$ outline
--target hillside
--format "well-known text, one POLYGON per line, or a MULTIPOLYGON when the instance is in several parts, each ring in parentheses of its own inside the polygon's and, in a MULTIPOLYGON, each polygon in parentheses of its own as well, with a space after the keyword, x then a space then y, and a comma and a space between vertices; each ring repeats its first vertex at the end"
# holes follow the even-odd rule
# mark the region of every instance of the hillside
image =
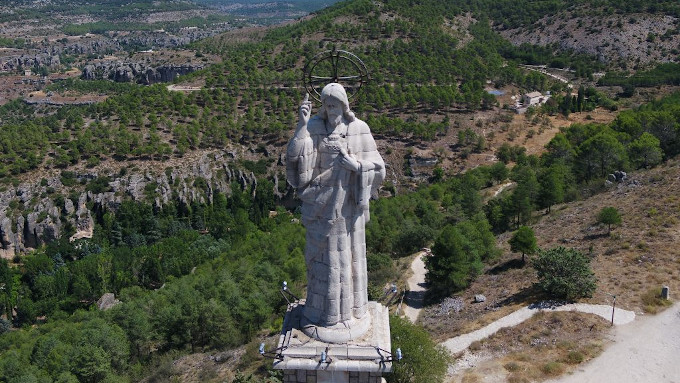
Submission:
MULTIPOLYGON (((540 248, 546 249, 558 246, 573 247, 590 256, 598 285, 593 297, 582 302, 612 305, 612 295, 616 295, 616 306, 631 310, 641 316, 653 314, 664 308, 657 306, 656 296, 662 285, 669 286, 672 290, 680 288, 680 274, 677 267, 679 259, 676 247, 671 245, 678 241, 678 199, 674 196, 680 174, 680 163, 676 158, 657 168, 631 173, 626 181, 611 186, 590 198, 554 207, 550 213, 538 212, 533 227, 540 248), (604 206, 614 206, 622 213, 623 223, 609 234, 605 226, 597 224, 596 214, 604 206)), ((490 339, 477 344, 465 358, 472 361, 456 374, 456 382, 466 375, 495 376, 499 379, 508 379, 513 376, 531 376, 532 381, 541 381, 551 377, 551 373, 540 370, 546 363, 562 363, 570 368, 582 362, 564 361, 566 344, 569 351, 577 350, 585 355, 584 361, 597 356, 608 343, 609 324, 589 317, 573 318, 551 313, 535 318, 535 324, 528 324, 505 330, 490 339), (541 346, 538 341, 557 339, 557 344, 541 346), (520 369, 505 366, 509 363, 521 365, 520 369), (579 324, 571 329, 574 322, 579 324)), ((519 254, 512 254, 507 243, 510 235, 501 235, 498 243, 504 250, 503 256, 463 292, 455 297, 461 301, 461 310, 446 312, 444 305, 431 305, 421 318, 422 322, 438 340, 442 340, 475 330, 534 301, 547 298, 533 286, 537 278, 530 266, 518 267, 519 254), (475 294, 485 294, 487 302, 479 304, 473 303, 475 294)))
POLYGON ((678 42, 680 38, 680 20, 672 15, 636 13, 632 14, 598 14, 586 8, 566 11, 544 17, 530 26, 502 30, 500 34, 516 45, 527 44, 555 47, 555 49, 579 52, 596 57, 599 61, 625 69, 649 66, 659 62, 678 62, 680 58, 678 42))

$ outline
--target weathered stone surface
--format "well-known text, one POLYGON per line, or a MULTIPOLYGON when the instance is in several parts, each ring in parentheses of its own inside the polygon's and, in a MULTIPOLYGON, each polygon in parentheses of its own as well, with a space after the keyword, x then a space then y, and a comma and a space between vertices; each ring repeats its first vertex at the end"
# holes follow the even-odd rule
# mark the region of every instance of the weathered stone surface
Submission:
POLYGON ((112 293, 105 293, 97 302, 97 306, 100 310, 105 311, 115 306, 116 305, 121 303, 122 302, 116 299, 114 294, 112 293))
POLYGON ((485 296, 481 294, 478 294, 474 296, 474 302, 477 303, 481 303, 486 301, 486 297, 485 296))
POLYGON ((187 74, 203 68, 203 65, 198 64, 176 65, 166 64, 153 67, 148 67, 146 63, 113 61, 90 63, 83 67, 81 78, 86 80, 105 79, 109 79, 118 82, 136 82, 144 84, 164 83, 171 82, 178 76, 187 74))
POLYGON ((367 332, 350 343, 334 343, 322 341, 305 333, 303 321, 304 300, 290 306, 284 320, 283 329, 277 349, 281 351, 282 360, 276 359, 273 368, 285 370, 332 371, 337 375, 341 372, 359 372, 374 373, 376 377, 391 370, 390 353, 383 350, 391 350, 391 342, 389 330, 389 313, 387 308, 376 302, 369 302, 367 314, 371 323, 367 332), (320 363, 322 350, 327 353, 327 363, 320 363))
POLYGON ((368 202, 385 177, 385 165, 367 125, 350 111, 346 92, 340 84, 332 83, 325 86, 321 93, 322 109, 318 116, 311 117, 311 103, 306 97, 299 109, 300 119, 293 138, 289 142, 286 155, 287 177, 288 183, 297 190, 302 202, 302 221, 306 228, 307 297, 304 315, 315 332, 315 338, 330 342, 347 342, 368 329, 364 319, 368 302, 367 287, 365 224, 369 221, 368 202))
POLYGON ((46 52, 40 53, 29 55, 22 55, 6 56, 0 59, 0 68, 9 71, 17 70, 20 68, 28 68, 45 66, 51 68, 57 68, 60 64, 60 59, 59 55, 46 52))
POLYGON ((16 238, 12 230, 12 224, 10 219, 4 216, 4 213, 3 216, 0 216, 0 257, 5 258, 13 258, 15 251, 15 246, 16 238))

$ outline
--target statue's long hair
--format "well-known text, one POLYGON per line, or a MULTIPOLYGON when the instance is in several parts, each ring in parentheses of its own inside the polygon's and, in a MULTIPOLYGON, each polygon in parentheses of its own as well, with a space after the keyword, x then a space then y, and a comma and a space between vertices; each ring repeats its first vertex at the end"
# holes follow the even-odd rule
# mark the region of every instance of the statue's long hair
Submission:
MULTIPOLYGON (((332 97, 340 101, 343 105, 343 116, 348 123, 353 122, 356 118, 355 114, 350 110, 348 98, 343 86, 337 83, 330 83, 324 87, 321 93, 321 99, 322 105, 328 97, 332 97)), ((323 120, 327 120, 328 118, 325 107, 321 107, 318 114, 323 120)))

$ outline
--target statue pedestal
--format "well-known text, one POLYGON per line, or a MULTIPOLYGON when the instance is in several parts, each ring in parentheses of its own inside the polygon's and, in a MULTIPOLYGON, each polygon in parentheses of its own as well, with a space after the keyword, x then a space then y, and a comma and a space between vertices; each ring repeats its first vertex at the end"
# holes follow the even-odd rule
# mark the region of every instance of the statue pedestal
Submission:
POLYGON ((284 370, 284 383, 383 383, 382 374, 391 371, 391 346, 388 309, 377 302, 369 302, 367 317, 348 327, 336 328, 319 327, 307 324, 303 315, 304 300, 289 305, 276 353, 280 356, 274 363, 274 368, 284 370), (326 360, 322 362, 322 352, 326 353, 326 360), (350 340, 336 340, 348 338, 350 340), (351 334, 362 334, 356 336, 351 334))

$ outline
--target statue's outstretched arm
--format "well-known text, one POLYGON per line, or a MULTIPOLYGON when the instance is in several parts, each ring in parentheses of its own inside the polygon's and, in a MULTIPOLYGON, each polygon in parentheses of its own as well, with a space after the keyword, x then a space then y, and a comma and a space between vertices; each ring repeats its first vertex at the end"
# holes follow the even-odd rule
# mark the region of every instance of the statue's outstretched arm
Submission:
POLYGON ((308 132, 308 124, 311 114, 311 101, 309 101, 309 93, 305 97, 299 109, 299 121, 296 128, 295 134, 288 144, 286 164, 288 183, 295 188, 305 188, 311 180, 316 160, 316 153, 313 141, 308 132))

